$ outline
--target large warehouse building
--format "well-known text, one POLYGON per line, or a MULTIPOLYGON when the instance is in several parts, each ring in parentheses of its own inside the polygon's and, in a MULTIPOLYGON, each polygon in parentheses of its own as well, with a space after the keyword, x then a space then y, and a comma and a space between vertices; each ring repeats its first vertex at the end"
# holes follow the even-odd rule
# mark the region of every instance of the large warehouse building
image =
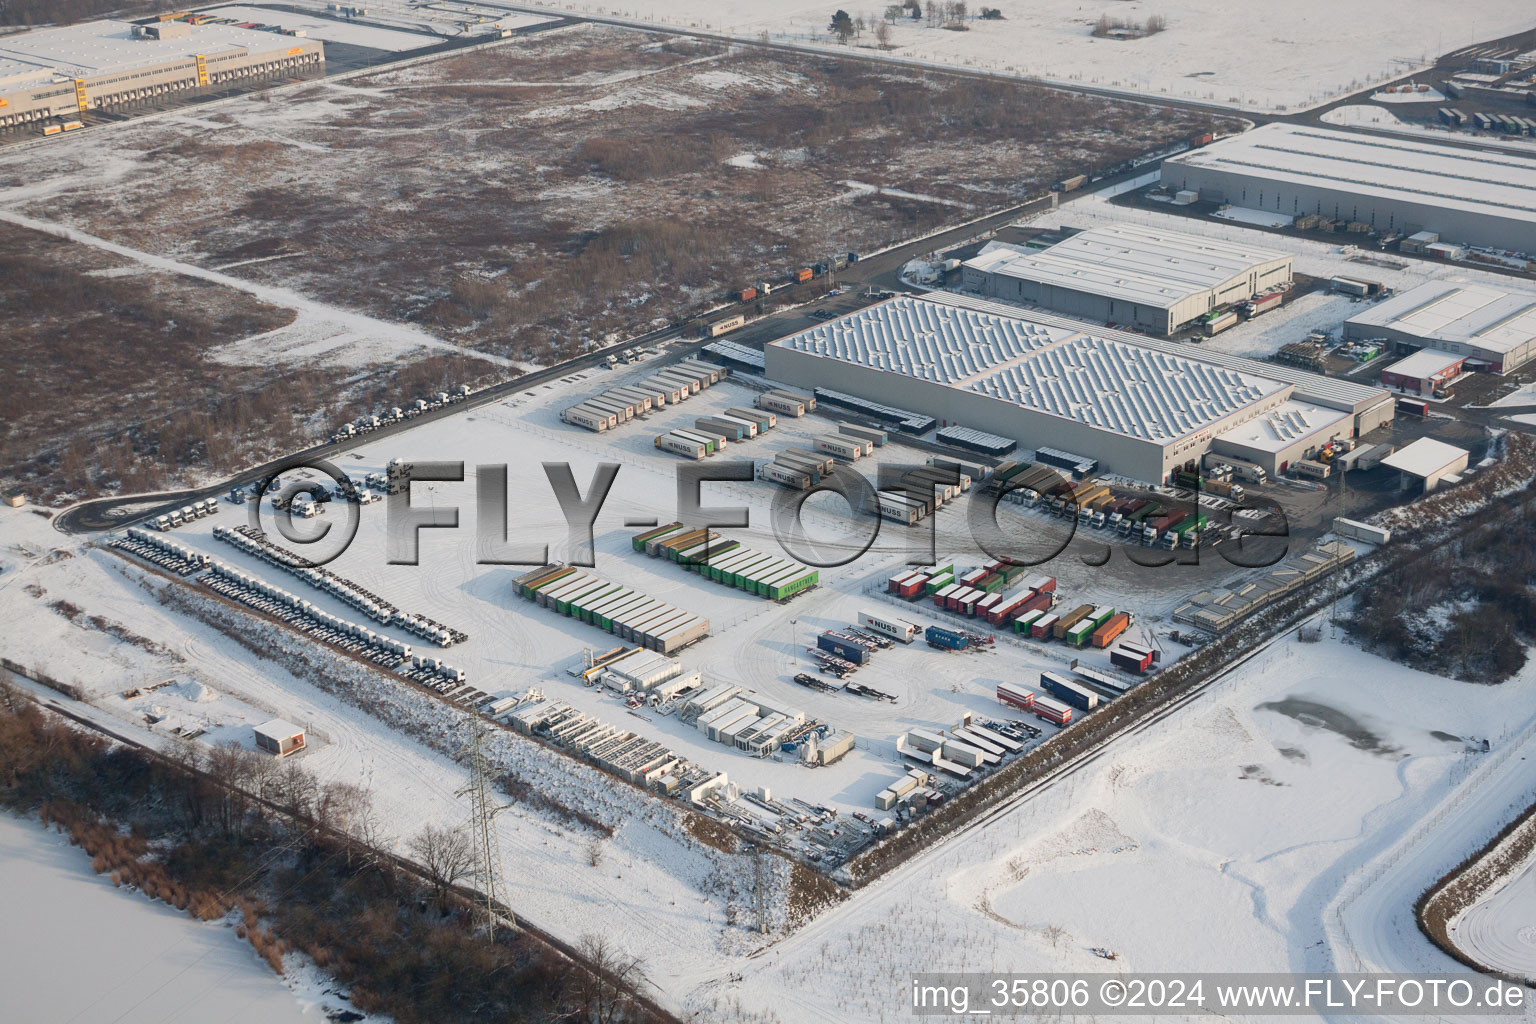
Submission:
POLYGON ((1510 292, 1487 286, 1431 282, 1408 290, 1347 319, 1344 326, 1345 339, 1387 339, 1399 351, 1433 349, 1463 357, 1466 370, 1503 373, 1517 369, 1536 356, 1536 295, 1510 292))
POLYGON ((1313 454, 1333 438, 1358 436, 1392 419, 1394 401, 1386 391, 1219 353, 1192 350, 1177 344, 1098 328, 1064 318, 961 295, 937 292, 921 297, 897 297, 766 345, 766 376, 796 386, 829 388, 925 413, 939 419, 1018 440, 1025 448, 1054 447, 1097 460, 1104 470, 1147 481, 1164 482, 1177 469, 1211 452, 1255 462, 1276 473, 1313 454))
POLYGON ((287 75, 320 68, 324 61, 323 44, 317 40, 220 24, 193 25, 179 19, 141 25, 120 21, 103 20, 0 37, 0 128, 78 116, 89 110, 113 110, 199 88, 287 75))
POLYGON ((1292 281, 1292 258, 1288 255, 1241 244, 1131 224, 1089 229, 1038 252, 997 247, 963 263, 962 286, 968 292, 1167 335, 1217 307, 1233 304, 1292 281))
POLYGON ((1201 199, 1291 216, 1320 214, 1331 218, 1365 223, 1381 233, 1437 232, 1443 241, 1529 252, 1536 244, 1536 157, 1504 152, 1493 153, 1402 138, 1387 138, 1299 125, 1271 124, 1168 159, 1162 165, 1161 182, 1166 188, 1197 191, 1201 199))

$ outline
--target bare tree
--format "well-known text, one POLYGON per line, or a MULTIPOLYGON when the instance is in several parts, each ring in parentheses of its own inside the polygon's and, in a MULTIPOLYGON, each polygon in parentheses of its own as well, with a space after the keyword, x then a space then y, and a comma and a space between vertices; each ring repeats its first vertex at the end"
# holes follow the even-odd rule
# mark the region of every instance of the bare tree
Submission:
POLYGON ((588 967, 577 980, 577 994, 587 1019, 595 1024, 611 1024, 624 1018, 631 1001, 629 993, 647 982, 641 959, 621 950, 605 936, 590 934, 581 938, 577 948, 578 954, 588 967))
POLYGON ((473 849, 468 835, 462 829, 440 829, 429 824, 409 842, 410 849, 423 868, 434 889, 439 906, 445 904, 450 888, 472 870, 474 861, 473 849))
POLYGON ((887 21, 880 21, 875 25, 874 35, 879 49, 884 50, 891 49, 891 42, 893 35, 891 24, 887 21))
POLYGON ((600 839, 594 838, 588 844, 586 850, 588 861, 590 866, 596 867, 600 865, 605 854, 605 849, 600 839))

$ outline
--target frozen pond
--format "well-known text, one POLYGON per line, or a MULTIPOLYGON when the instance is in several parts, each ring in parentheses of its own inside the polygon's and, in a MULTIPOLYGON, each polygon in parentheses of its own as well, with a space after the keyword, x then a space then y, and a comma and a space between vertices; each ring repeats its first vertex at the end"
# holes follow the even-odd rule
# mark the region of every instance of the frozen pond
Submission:
POLYGON ((0 812, 0 860, 7 874, 0 898, 0 990, 6 993, 5 1019, 40 1024, 73 1021, 112 1021, 118 1024, 154 1024, 171 1021, 219 1021, 231 1024, 282 1024, 325 1020, 318 1004, 307 1010, 231 927, 197 922, 186 914, 127 890, 117 891, 108 879, 92 872, 87 856, 54 831, 45 832, 34 822, 0 812))

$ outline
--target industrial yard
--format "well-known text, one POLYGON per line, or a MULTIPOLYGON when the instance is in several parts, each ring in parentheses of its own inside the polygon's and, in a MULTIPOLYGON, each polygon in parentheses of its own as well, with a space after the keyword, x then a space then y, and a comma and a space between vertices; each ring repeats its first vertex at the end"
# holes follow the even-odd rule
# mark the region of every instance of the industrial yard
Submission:
POLYGON ((8 388, 0 453, 0 801, 4 847, 30 863, 6 936, 49 906, 110 921, 135 903, 183 926, 147 928, 142 970, 83 946, 68 998, 46 996, 67 966, 41 947, 0 973, 38 1022, 88 1014, 416 1022, 460 1020, 880 1024, 913 1014, 929 971, 1129 979, 1144 971, 1453 976, 1530 984, 1536 615, 1528 524, 1536 517, 1536 171, 1515 109, 1536 91, 1536 25, 1506 10, 1442 43, 1403 16, 1346 55, 1304 7, 1234 64, 1210 13, 904 6, 876 13, 688 6, 624 13, 391 0, 369 8, 301 1, 105 15, 86 3, 56 24, 0 36, 0 210, 8 388), (251 1004, 243 1009, 196 972, 210 955, 251 1004), (1024 31, 1056 43, 1027 70, 1008 48, 1024 31))

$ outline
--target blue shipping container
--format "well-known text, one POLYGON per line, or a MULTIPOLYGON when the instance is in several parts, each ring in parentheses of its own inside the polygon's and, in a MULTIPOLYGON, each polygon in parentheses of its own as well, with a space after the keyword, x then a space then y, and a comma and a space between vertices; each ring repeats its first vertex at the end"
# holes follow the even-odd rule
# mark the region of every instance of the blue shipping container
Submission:
POLYGON ((938 627, 930 627, 924 631, 924 638, 930 646, 948 650, 963 650, 967 648, 970 642, 968 638, 961 634, 938 627))
POLYGON ((818 647, 848 661, 858 665, 864 664, 868 657, 868 652, 863 648, 831 636, 823 634, 818 637, 818 647))

